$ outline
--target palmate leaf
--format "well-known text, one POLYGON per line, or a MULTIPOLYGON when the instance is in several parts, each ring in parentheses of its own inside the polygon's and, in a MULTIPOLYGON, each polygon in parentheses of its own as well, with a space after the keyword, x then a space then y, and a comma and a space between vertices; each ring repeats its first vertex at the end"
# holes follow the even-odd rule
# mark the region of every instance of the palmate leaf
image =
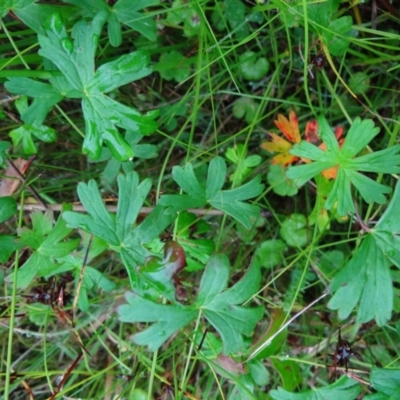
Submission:
MULTIPOLYGON (((18 240, 19 245, 24 245, 30 247, 33 251, 32 255, 27 260, 18 271, 17 278, 17 288, 26 288, 36 276, 43 276, 48 274, 48 271, 54 270, 59 266, 56 260, 65 256, 75 250, 79 244, 79 239, 68 240, 64 239, 71 233, 72 229, 67 228, 65 221, 60 217, 53 227, 53 214, 51 211, 44 213, 36 211, 32 213, 32 229, 26 228, 22 228, 19 232, 20 239, 18 240)), ((13 273, 7 277, 7 281, 13 281, 13 273)), ((64 206, 64 210, 72 208, 69 206, 64 206)))
POLYGON ((263 312, 262 307, 249 308, 240 306, 254 295, 259 288, 261 276, 258 266, 254 263, 243 278, 232 287, 224 291, 228 281, 230 268, 229 261, 225 255, 213 255, 209 260, 203 274, 197 300, 193 305, 185 306, 177 302, 167 305, 155 303, 136 294, 128 293, 126 297, 128 304, 119 306, 117 310, 120 321, 133 323, 140 322, 154 323, 149 327, 131 338, 134 342, 141 345, 147 345, 151 351, 155 351, 173 334, 196 319, 199 312, 203 313, 206 319, 211 323, 221 336, 223 343, 224 354, 235 353, 244 350, 243 336, 250 336, 257 322, 262 318, 263 312))
POLYGON ((375 202, 382 205, 386 200, 385 194, 391 192, 390 188, 375 181, 357 171, 381 173, 400 173, 400 145, 396 145, 390 148, 378 151, 368 155, 355 158, 378 133, 379 129, 374 126, 372 120, 363 120, 356 118, 349 131, 342 147, 340 148, 336 138, 324 117, 319 117, 318 122, 321 138, 326 145, 326 152, 310 143, 304 141, 293 147, 290 153, 299 157, 310 159, 315 162, 304 165, 289 168, 286 175, 290 179, 297 179, 297 184, 300 186, 323 171, 338 165, 337 177, 325 203, 325 209, 331 209, 337 202, 337 213, 341 216, 356 212, 351 193, 351 185, 356 188, 367 203, 375 202))
POLYGON ((387 400, 394 399, 399 396, 400 390, 400 369, 378 368, 374 367, 376 368, 372 368, 370 378, 371 376, 371 384, 375 390, 379 392, 379 397, 374 397, 373 398, 374 394, 368 395, 364 399, 383 399, 387 400))
POLYGON ((107 20, 108 10, 104 9, 97 13, 92 21, 81 20, 74 25, 71 38, 59 15, 54 13, 44 25, 45 34, 38 35, 41 48, 39 54, 53 63, 53 73, 54 77, 50 79, 50 85, 25 78, 11 79, 6 84, 7 89, 12 93, 29 95, 35 99, 31 106, 23 113, 27 123, 41 124, 52 107, 65 97, 76 98, 82 98, 82 108, 85 119, 85 139, 83 145, 83 152, 89 154, 94 159, 98 159, 101 153, 103 141, 118 161, 125 161, 134 156, 133 149, 118 131, 120 128, 147 135, 153 132, 157 126, 154 120, 158 112, 150 112, 144 116, 132 107, 125 106, 105 95, 114 89, 150 74, 152 69, 148 67, 150 60, 148 55, 139 51, 124 55, 111 62, 104 64, 96 70, 94 60, 98 42, 103 26, 107 20), (56 77, 54 71, 55 66, 62 73, 63 77, 56 77))
POLYGON ((77 6, 85 10, 87 15, 92 17, 100 11, 107 11, 107 25, 110 44, 115 47, 119 46, 122 42, 121 24, 126 25, 135 30, 150 40, 155 41, 157 37, 157 28, 154 19, 140 12, 142 9, 160 4, 160 0, 137 0, 133 2, 130 0, 119 0, 112 6, 108 4, 105 0, 63 0, 66 2, 77 6))
POLYGON ((11 11, 26 25, 37 33, 43 35, 45 31, 42 23, 49 17, 56 12, 61 12, 66 21, 72 12, 71 7, 65 6, 61 7, 55 4, 39 4, 34 0, 2 0, 0 3, 0 17, 6 16, 11 11))
POLYGON ((297 393, 288 392, 282 388, 277 388, 279 389, 270 391, 270 396, 275 400, 318 400, 322 399, 327 400, 355 400, 361 391, 361 385, 346 376, 343 376, 336 382, 328 386, 321 388, 314 388, 305 392, 297 393))
POLYGON ((36 94, 40 93, 39 98, 34 101, 29 108, 26 96, 21 96, 15 101, 15 105, 19 112, 22 120, 25 124, 17 128, 10 131, 9 135, 15 147, 21 142, 25 154, 35 154, 37 151, 34 141, 34 137, 47 143, 54 142, 56 138, 55 130, 42 124, 43 121, 48 112, 63 96, 57 95, 51 86, 28 79, 20 78, 20 80, 12 80, 8 82, 9 87, 19 86, 24 93, 36 94))
POLYGON ((247 229, 251 228, 253 221, 259 217, 260 210, 258 206, 246 203, 243 201, 256 197, 262 192, 264 185, 260 183, 261 178, 258 176, 251 181, 237 188, 229 190, 222 190, 223 185, 226 177, 226 162, 220 157, 215 157, 210 163, 207 176, 206 187, 201 184, 194 172, 193 165, 190 163, 183 168, 178 166, 174 167, 172 174, 174 179, 188 195, 165 195, 161 197, 159 204, 166 206, 175 211, 181 211, 189 208, 200 207, 204 207, 207 203, 211 205, 215 208, 225 212, 244 225, 247 229))
POLYGON ((150 255, 144 245, 160 235, 175 218, 175 213, 166 214, 163 206, 156 206, 153 210, 140 225, 133 227, 142 206, 151 188, 151 179, 145 179, 140 184, 137 172, 130 172, 125 176, 121 174, 118 177, 119 194, 117 211, 116 215, 109 213, 103 201, 95 180, 90 180, 88 184, 82 183, 78 184, 78 196, 89 215, 69 211, 62 214, 69 227, 81 229, 105 241, 119 252, 127 270, 133 289, 138 285, 136 266, 144 264, 146 257, 150 255))
POLYGON ((336 292, 328 304, 331 309, 338 309, 340 319, 347 318, 355 307, 359 304, 357 319, 362 324, 374 318, 379 326, 383 326, 391 317, 393 309, 393 285, 390 271, 390 267, 393 263, 400 269, 400 217, 398 212, 400 205, 400 184, 398 183, 391 203, 375 227, 367 234, 351 259, 335 277, 332 282, 331 287, 332 291, 336 292))
POLYGON ((237 282, 234 286, 222 292, 228 282, 230 267, 228 259, 225 255, 217 255, 210 258, 202 277, 200 285, 199 294, 196 303, 202 311, 207 320, 211 323, 221 336, 224 344, 224 354, 234 353, 244 350, 243 336, 250 336, 257 322, 262 318, 263 312, 263 307, 249 308, 245 308, 239 305, 249 299, 259 288, 261 277, 260 270, 258 264, 254 263, 241 280, 237 282))

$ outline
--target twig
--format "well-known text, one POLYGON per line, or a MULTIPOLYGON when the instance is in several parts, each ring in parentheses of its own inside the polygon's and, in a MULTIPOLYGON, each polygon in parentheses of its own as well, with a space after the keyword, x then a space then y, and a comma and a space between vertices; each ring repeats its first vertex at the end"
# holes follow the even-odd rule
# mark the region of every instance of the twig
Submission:
POLYGON ((295 320, 301 315, 314 305, 317 303, 329 294, 329 290, 325 290, 321 296, 320 296, 305 307, 297 313, 283 325, 269 338, 251 353, 246 360, 246 362, 250 361, 252 359, 257 355, 265 348, 269 346, 275 338, 295 320))
POLYGON ((73 371, 76 367, 82 357, 83 353, 79 353, 77 357, 68 369, 66 373, 63 376, 57 387, 50 398, 50 400, 54 400, 62 388, 64 384, 73 371))
POLYGON ((44 210, 48 209, 47 205, 33 187, 27 184, 25 177, 23 175, 14 163, 10 160, 6 160, 7 164, 11 166, 15 171, 20 180, 24 183, 38 202, 40 203, 44 210))
MULTIPOLYGON (((62 211, 62 204, 50 204, 46 206, 39 204, 24 204, 23 207, 18 207, 26 211, 40 210, 44 211, 49 209, 55 211, 62 211)), ((214 216, 222 216, 225 214, 222 211, 213 209, 188 209, 187 211, 196 215, 201 216, 205 215, 214 216)), ((83 205, 79 204, 73 204, 73 211, 78 212, 87 212, 83 205)), ((146 215, 153 211, 154 207, 142 207, 139 214, 146 215)), ((113 205, 106 205, 107 210, 112 213, 117 213, 117 206, 113 205)))
POLYGON ((82 267, 80 273, 79 280, 77 286, 74 300, 72 308, 72 311, 73 319, 75 319, 76 311, 77 304, 79 296, 83 281, 85 265, 86 265, 89 253, 93 238, 93 235, 90 235, 85 255, 83 260, 82 267))

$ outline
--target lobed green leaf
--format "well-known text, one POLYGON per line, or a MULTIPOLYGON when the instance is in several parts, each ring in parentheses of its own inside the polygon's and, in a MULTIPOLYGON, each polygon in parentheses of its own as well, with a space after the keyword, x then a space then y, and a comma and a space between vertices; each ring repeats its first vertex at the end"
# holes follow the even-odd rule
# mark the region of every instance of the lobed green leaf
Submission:
POLYGON ((111 62, 104 64, 98 68, 93 77, 88 83, 86 87, 88 91, 94 90, 107 93, 121 86, 142 78, 150 74, 153 70, 148 65, 150 61, 149 55, 141 51, 137 51, 122 56, 111 62))
POLYGON ((353 122, 342 146, 341 151, 342 156, 350 159, 354 157, 365 148, 368 143, 378 134, 380 129, 374 126, 373 121, 368 119, 362 121, 358 116, 353 122))
POLYGON ((329 400, 353 400, 357 398, 362 389, 360 384, 346 376, 342 376, 339 380, 332 384, 325 387, 316 388, 300 393, 295 393, 289 392, 281 388, 277 390, 271 390, 270 393, 271 397, 275 400, 322 400, 320 399, 329 400))

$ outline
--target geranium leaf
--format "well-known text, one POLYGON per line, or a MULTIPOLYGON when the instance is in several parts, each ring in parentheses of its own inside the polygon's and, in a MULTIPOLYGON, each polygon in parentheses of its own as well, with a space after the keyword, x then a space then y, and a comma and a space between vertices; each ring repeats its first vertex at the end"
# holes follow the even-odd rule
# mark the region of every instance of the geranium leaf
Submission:
POLYGON ((320 135, 326 146, 326 151, 321 150, 312 144, 303 142, 291 149, 290 153, 298 157, 310 159, 315 162, 289 168, 286 175, 290 179, 297 179, 297 184, 301 185, 327 169, 337 166, 338 170, 335 183, 325 202, 325 208, 329 210, 337 203, 337 209, 338 215, 343 216, 355 211, 351 193, 351 183, 357 188, 364 200, 368 203, 375 202, 382 205, 386 200, 385 194, 391 192, 390 188, 374 181, 356 171, 383 173, 400 173, 400 145, 355 158, 378 133, 379 129, 375 127, 371 120, 363 120, 356 118, 351 127, 341 149, 336 138, 324 117, 320 117, 317 124, 321 130, 320 135))
POLYGON ((271 390, 269 393, 274 400, 318 400, 322 399, 331 400, 355 400, 361 391, 361 386, 355 381, 343 375, 339 380, 332 384, 325 387, 316 388, 300 393, 295 393, 289 392, 281 388, 277 390, 271 390))
POLYGON ((193 165, 190 163, 183 168, 178 166, 173 168, 173 178, 188 195, 180 199, 175 195, 165 195, 161 197, 159 204, 171 207, 172 210, 179 211, 194 207, 203 207, 207 202, 214 207, 227 213, 241 223, 248 229, 250 229, 254 220, 258 218, 259 214, 259 207, 255 205, 245 203, 242 201, 258 196, 262 192, 264 185, 260 183, 262 177, 258 176, 251 181, 239 187, 229 190, 221 190, 224 180, 226 172, 226 163, 221 157, 217 157, 211 161, 209 169, 206 187, 203 187, 200 183, 194 172, 193 165))
MULTIPOLYGON (((82 108, 85 119, 85 138, 83 144, 83 152, 89 154, 92 159, 98 159, 101 153, 103 141, 118 161, 126 161, 134 156, 133 149, 119 132, 117 127, 146 135, 150 134, 156 129, 157 125, 153 119, 158 115, 154 111, 143 115, 133 108, 125 106, 105 95, 120 86, 150 74, 152 69, 148 67, 150 60, 149 55, 139 51, 124 55, 113 61, 102 65, 96 70, 94 60, 101 31, 109 16, 109 6, 104 2, 104 7, 100 7, 91 22, 83 18, 75 24, 70 37, 59 15, 54 13, 46 23, 45 34, 39 34, 39 41, 41 48, 38 53, 46 58, 46 62, 53 70, 57 67, 63 76, 50 79, 50 85, 25 78, 12 79, 6 84, 10 91, 17 94, 25 94, 35 98, 32 104, 22 114, 26 123, 40 125, 52 107, 64 97, 82 98, 82 108)), ((34 146, 25 142, 25 147, 30 153, 34 152, 34 146)))
MULTIPOLYGON (((32 219, 33 225, 32 229, 26 228, 20 231, 20 235, 19 244, 23 244, 28 246, 34 251, 28 259, 21 267, 18 271, 17 278, 17 288, 26 288, 36 276, 43 276, 49 271, 58 267, 56 260, 67 255, 78 247, 80 239, 66 240, 66 237, 71 233, 72 229, 68 228, 64 220, 60 216, 53 228, 53 213, 49 212, 43 213, 35 211, 32 219)), ((9 281, 13 281, 13 273, 6 278, 9 281)), ((70 206, 64 206, 64 210, 72 208, 70 206)))
POLYGON ((147 179, 140 183, 137 173, 132 171, 125 176, 120 175, 118 179, 119 191, 119 199, 116 216, 110 213, 105 206, 99 190, 95 181, 91 179, 88 184, 82 183, 78 184, 78 194, 81 201, 89 215, 73 212, 64 212, 63 217, 69 226, 81 229, 103 240, 119 249, 121 257, 128 272, 132 288, 137 287, 139 280, 135 266, 143 264, 150 252, 143 246, 161 234, 175 218, 174 212, 166 213, 165 207, 157 205, 141 224, 135 227, 134 225, 145 200, 151 188, 151 181, 147 179))
POLYGON ((224 291, 229 275, 230 267, 228 259, 225 255, 214 255, 209 259, 202 278, 197 300, 192 306, 185 306, 177 302, 167 305, 159 304, 144 298, 138 294, 127 293, 126 297, 128 304, 120 306, 117 311, 121 322, 154 322, 151 326, 140 333, 133 336, 132 340, 137 344, 146 345, 153 351, 157 349, 174 333, 193 321, 200 311, 220 334, 223 342, 225 354, 242 351, 245 347, 243 339, 243 335, 249 336, 263 315, 262 307, 251 308, 239 306, 238 304, 249 300, 259 288, 261 277, 258 265, 254 264, 240 281, 231 288, 224 291))
POLYGON ((331 284, 331 289, 335 293, 329 303, 329 307, 338 310, 340 319, 347 318, 359 302, 357 320, 362 323, 375 319, 379 326, 383 326, 391 317, 393 309, 393 285, 389 265, 394 264, 400 268, 400 238, 398 234, 400 230, 400 219, 398 213, 400 205, 400 184, 397 184, 393 198, 388 208, 376 225, 363 239, 361 244, 349 261, 334 278, 331 284))

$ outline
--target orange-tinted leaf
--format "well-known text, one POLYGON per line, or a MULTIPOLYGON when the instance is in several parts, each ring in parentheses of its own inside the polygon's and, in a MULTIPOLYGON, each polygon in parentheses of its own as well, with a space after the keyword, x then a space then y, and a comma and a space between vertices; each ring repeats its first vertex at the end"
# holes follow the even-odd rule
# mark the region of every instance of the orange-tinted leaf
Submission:
POLYGON ((298 157, 289 154, 289 150, 292 148, 292 144, 287 141, 283 138, 274 133, 268 133, 272 141, 265 142, 261 144, 261 147, 271 152, 280 153, 272 158, 271 163, 274 164, 278 164, 286 166, 298 160, 298 157))
POLYGON ((335 129, 335 136, 337 140, 338 138, 339 143, 340 143, 339 139, 342 137, 343 133, 343 127, 340 126, 335 129))
POLYGON ((278 114, 278 118, 274 121, 276 125, 291 143, 300 143, 301 139, 299 129, 298 123, 298 119, 294 111, 292 109, 289 114, 289 121, 283 114, 278 114))
POLYGON ((305 130, 305 140, 309 142, 316 145, 321 142, 318 133, 318 124, 316 120, 311 121, 307 122, 305 130))
POLYGON ((298 160, 299 158, 290 154, 287 152, 285 153, 284 153, 274 156, 271 161, 271 164, 278 165, 288 166, 288 165, 292 164, 298 160))
POLYGON ((274 133, 268 133, 271 139, 270 141, 265 142, 261 144, 261 147, 269 151, 274 152, 279 152, 279 153, 288 151, 292 148, 292 144, 287 141, 281 137, 274 133))
POLYGON ((328 179, 335 179, 337 175, 338 170, 338 166, 337 166, 330 168, 322 172, 322 176, 323 176, 328 179))

